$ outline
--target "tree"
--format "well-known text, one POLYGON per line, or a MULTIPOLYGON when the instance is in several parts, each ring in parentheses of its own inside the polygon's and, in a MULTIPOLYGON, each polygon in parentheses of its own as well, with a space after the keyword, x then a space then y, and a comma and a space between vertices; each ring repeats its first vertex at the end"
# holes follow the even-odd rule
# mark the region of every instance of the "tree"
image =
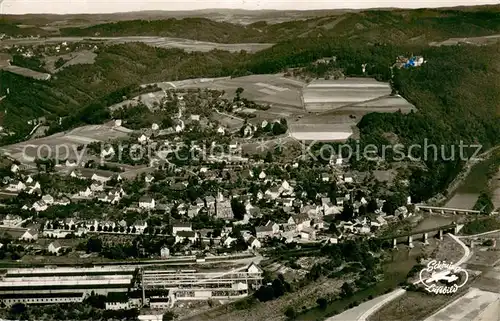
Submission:
POLYGON ((316 302, 320 308, 321 309, 326 309, 328 302, 325 298, 318 298, 316 302))
POLYGON ((290 306, 285 310, 285 316, 290 319, 294 319, 297 315, 296 311, 295 311, 294 307, 290 306))
POLYGON ((15 303, 17 304, 12 305, 10 310, 12 314, 16 314, 15 315, 24 313, 26 310, 26 306, 24 304, 20 303, 15 303))
POLYGON ((375 198, 371 198, 367 205, 367 212, 370 213, 376 213, 374 212, 378 209, 378 205, 377 202, 375 198))
POLYGON ((273 161, 273 156, 271 152, 272 151, 268 151, 266 154, 264 161, 267 163, 272 163, 273 161))
POLYGON ((169 321, 174 320, 174 319, 176 315, 171 311, 168 311, 163 314, 162 321, 169 321))
POLYGON ((240 99, 240 97, 244 90, 244 88, 240 87, 239 86, 236 90, 236 100, 239 101, 240 99))
POLYGON ((279 279, 275 279, 272 283, 272 285, 275 297, 277 298, 285 294, 285 288, 281 280, 279 279))
POLYGON ((246 214, 246 209, 243 203, 242 203, 238 200, 235 198, 234 197, 231 201, 231 207, 234 217, 235 218, 239 220, 243 219, 245 212, 246 214))
POLYGON ((255 296, 260 302, 264 302, 272 300, 275 298, 273 287, 269 286, 262 286, 255 292, 255 296))
POLYGON ((349 297, 353 295, 354 294, 354 290, 351 284, 345 281, 341 288, 341 295, 344 297, 349 297))
POLYGON ((341 215, 340 215, 342 220, 347 221, 348 221, 354 218, 354 210, 351 204, 347 203, 345 205, 344 203, 343 209, 341 215))
POLYGON ((87 241, 86 250, 87 248, 87 253, 93 253, 91 252, 98 253, 102 251, 102 241, 96 237, 92 237, 87 241))

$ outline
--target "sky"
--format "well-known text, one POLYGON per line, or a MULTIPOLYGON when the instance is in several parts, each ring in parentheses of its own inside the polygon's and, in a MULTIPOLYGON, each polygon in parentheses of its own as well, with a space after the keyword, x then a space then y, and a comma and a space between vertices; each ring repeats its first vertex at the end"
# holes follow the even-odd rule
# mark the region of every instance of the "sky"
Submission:
POLYGON ((401 0, 302 0, 0 0, 4 14, 47 13, 65 14, 70 13, 102 13, 125 12, 147 10, 192 10, 212 8, 227 8, 253 10, 271 9, 284 10, 340 9, 345 8, 354 8, 352 9, 383 7, 418 8, 429 7, 441 7, 465 5, 499 4, 500 0, 401 0))

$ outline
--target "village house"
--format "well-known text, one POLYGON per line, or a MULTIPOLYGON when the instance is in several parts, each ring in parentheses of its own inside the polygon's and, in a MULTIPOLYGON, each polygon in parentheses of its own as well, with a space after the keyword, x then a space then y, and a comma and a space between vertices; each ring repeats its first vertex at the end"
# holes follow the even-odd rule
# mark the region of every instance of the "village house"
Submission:
POLYGON ((87 198, 93 195, 93 194, 92 190, 88 187, 83 191, 79 191, 78 195, 81 197, 83 197, 87 198))
POLYGON ((26 190, 26 186, 23 182, 19 181, 15 181, 10 183, 9 184, 6 189, 7 191, 12 192, 19 192, 24 190, 25 188, 26 190))
POLYGON ((90 189, 93 192, 100 192, 104 191, 104 185, 100 183, 96 182, 95 182, 91 184, 90 189))
POLYGON ((178 232, 177 232, 175 236, 175 243, 181 243, 185 241, 187 239, 191 244, 195 242, 197 238, 197 233, 193 231, 189 231, 183 230, 178 232))
POLYGON ((49 194, 45 194, 47 195, 42 196, 41 200, 47 204, 48 205, 52 205, 54 202, 54 197, 49 194))
POLYGON ((76 167, 78 165, 76 160, 72 160, 68 159, 65 162, 65 166, 68 167, 76 167))
POLYGON ((95 173, 91 176, 91 180, 103 183, 103 184, 111 180, 111 176, 101 175, 95 173))
POLYGON ((15 227, 21 224, 23 220, 19 215, 17 215, 7 214, 3 220, 3 225, 13 227, 15 227))
POLYGON ((195 206, 191 206, 188 208, 187 215, 188 217, 192 218, 198 215, 198 214, 200 210, 202 208, 196 205, 195 206))
POLYGON ((137 139, 139 143, 143 144, 147 142, 148 140, 149 142, 149 137, 145 136, 147 135, 142 134, 142 135, 137 138, 139 139, 137 139))
POLYGON ((165 259, 169 257, 170 255, 170 250, 166 247, 162 247, 160 250, 160 257, 163 259, 165 259))
POLYGON ((154 176, 153 176, 149 174, 145 176, 145 182, 148 183, 152 183, 154 179, 154 176))
POLYGON ((311 220, 308 215, 304 213, 300 213, 300 214, 293 215, 289 218, 288 223, 289 225, 294 226, 295 226, 295 230, 298 232, 302 231, 305 228, 310 227, 311 220))
POLYGON ((43 200, 39 200, 33 204, 31 208, 35 210, 37 212, 41 212, 47 210, 48 206, 43 200))
POLYGON ((11 169, 10 169, 12 173, 17 173, 19 171, 20 167, 16 164, 12 164, 11 169))
POLYGON ((57 255, 62 250, 62 246, 61 245, 58 241, 55 241, 49 244, 47 249, 49 253, 55 254, 57 255))
POLYGON ((281 193, 279 188, 276 186, 266 190, 265 195, 269 196, 272 200, 273 200, 277 199, 280 195, 281 193))
POLYGON ((77 178, 80 179, 84 178, 80 171, 78 170, 75 170, 71 171, 71 172, 69 176, 73 178, 77 178))
POLYGON ((138 205, 140 209, 154 209, 155 207, 155 201, 152 197, 145 195, 139 199, 138 205))
POLYGON ((316 240, 316 232, 314 229, 310 228, 303 228, 299 233, 301 239, 304 240, 312 241, 316 240))
POLYGON ((216 216, 217 218, 226 219, 230 219, 234 218, 234 215, 232 209, 230 200, 223 200, 221 201, 217 201, 216 204, 216 216))
POLYGON ((230 248, 232 244, 236 241, 237 241, 237 238, 233 238, 229 236, 226 238, 225 238, 222 244, 224 247, 229 248, 230 248))
POLYGON ((256 238, 252 236, 248 239, 247 243, 249 248, 249 249, 253 249, 253 250, 261 248, 262 245, 260 241, 256 238))
POLYGON ((19 240, 24 241, 36 241, 38 238, 38 231, 34 229, 29 229, 23 233, 20 237, 19 240))
POLYGON ((136 230, 136 233, 139 234, 143 234, 145 230, 148 226, 147 222, 143 220, 138 220, 134 222, 133 226, 136 230))
POLYGON ((185 231, 192 231, 192 227, 191 223, 175 222, 172 226, 172 235, 175 236, 178 232, 185 231))
POLYGON ((263 239, 267 237, 272 237, 279 232, 279 225, 270 221, 264 226, 258 226, 255 228, 256 232, 256 237, 259 239, 263 239))
POLYGON ((205 199, 207 208, 210 215, 211 214, 215 214, 215 201, 216 203, 215 197, 211 196, 207 196, 205 199))

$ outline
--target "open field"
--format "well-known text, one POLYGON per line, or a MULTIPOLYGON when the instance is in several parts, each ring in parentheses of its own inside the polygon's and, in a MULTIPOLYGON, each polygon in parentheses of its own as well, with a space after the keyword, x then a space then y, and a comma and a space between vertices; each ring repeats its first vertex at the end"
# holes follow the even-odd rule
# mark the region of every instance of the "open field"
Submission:
POLYGON ((134 37, 54 37, 34 39, 28 38, 3 40, 2 43, 5 46, 20 45, 34 45, 56 43, 90 41, 103 42, 110 45, 134 42, 140 42, 154 47, 165 48, 176 48, 188 51, 196 51, 207 52, 215 49, 233 52, 239 52, 242 50, 249 52, 256 52, 270 47, 274 45, 269 43, 248 43, 230 44, 216 43, 177 38, 160 37, 136 36, 134 37))
POLYGON ((267 110, 257 110, 253 112, 256 116, 253 120, 257 120, 287 118, 291 137, 300 141, 320 141, 341 142, 357 136, 356 125, 364 115, 373 112, 394 112, 399 111, 406 113, 415 110, 414 106, 400 96, 390 96, 391 90, 388 83, 379 82, 371 78, 350 78, 339 80, 317 80, 308 85, 304 82, 294 79, 285 77, 281 74, 266 74, 232 78, 227 77, 204 79, 193 79, 178 81, 156 83, 161 89, 208 88, 225 92, 225 98, 234 99, 236 89, 240 87, 244 89, 242 97, 271 107, 267 110), (314 105, 323 106, 317 110, 323 113, 312 113, 308 108, 314 105))
POLYGON ((303 98, 306 110, 315 112, 332 110, 340 108, 344 106, 360 103, 386 96, 391 93, 391 89, 388 83, 378 82, 374 79, 370 78, 348 78, 350 79, 328 80, 315 80, 305 87, 303 93, 303 98))
POLYGON ((289 125, 290 133, 291 137, 299 141, 315 141, 338 142, 343 142, 353 135, 353 131, 352 127, 356 124, 343 123, 335 124, 323 124, 319 123, 315 124, 308 124, 292 123, 289 125))
POLYGON ((59 152, 59 159, 67 158, 72 159, 77 159, 77 146, 96 142, 100 142, 118 138, 127 137, 131 131, 122 127, 113 127, 110 125, 90 125, 77 128, 67 132, 59 133, 47 137, 30 140, 12 145, 4 146, 0 149, 2 153, 16 159, 21 162, 28 163, 33 161, 35 157, 39 156, 46 157, 50 155, 53 159, 59 152))
POLYGON ((81 51, 75 52, 63 55, 57 56, 49 56, 44 58, 46 65, 47 70, 53 73, 58 71, 64 68, 72 65, 81 64, 93 64, 97 55, 97 54, 89 50, 83 50, 81 51), (59 58, 62 58, 67 61, 61 68, 57 69, 54 65, 59 58))
POLYGON ((433 46, 453 46, 459 44, 485 45, 496 43, 500 40, 500 35, 490 35, 488 36, 479 37, 461 38, 450 38, 446 40, 439 42, 431 42, 430 45, 433 46))
POLYGON ((370 321, 398 321, 402 320, 409 321, 420 321, 434 311, 452 300, 451 296, 441 295, 432 295, 425 293, 408 291, 400 297, 382 307, 382 308, 367 319, 370 321))
POLYGON ((26 77, 35 78, 33 79, 42 80, 49 80, 51 76, 50 74, 38 72, 30 69, 17 66, 9 65, 11 66, 5 66, 0 68, 1 69, 26 77))

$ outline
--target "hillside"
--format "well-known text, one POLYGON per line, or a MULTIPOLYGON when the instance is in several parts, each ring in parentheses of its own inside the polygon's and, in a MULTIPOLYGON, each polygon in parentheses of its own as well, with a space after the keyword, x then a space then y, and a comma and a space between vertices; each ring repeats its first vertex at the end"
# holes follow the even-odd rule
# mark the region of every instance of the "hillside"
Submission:
POLYGON ((97 25, 81 28, 61 28, 61 35, 68 36, 138 36, 158 36, 179 37, 207 41, 229 43, 254 42, 276 42, 299 38, 309 38, 334 37, 367 42, 422 43, 454 37, 467 37, 488 35, 500 32, 500 12, 496 8, 485 11, 438 10, 423 9, 419 10, 404 10, 351 12, 330 16, 291 21, 274 24, 270 24, 264 21, 253 23, 245 26, 226 22, 217 22, 204 18, 193 18, 157 20, 138 20, 122 21, 97 25))
POLYGON ((1 109, 7 111, 4 123, 17 132, 26 132, 28 128, 26 120, 44 116, 66 116, 76 113, 95 101, 101 101, 114 92, 130 85, 160 81, 181 79, 206 76, 221 76, 231 74, 236 65, 240 64, 248 58, 246 54, 233 54, 221 51, 213 51, 209 53, 188 53, 184 51, 175 49, 167 50, 136 43, 106 47, 100 51, 93 65, 76 65, 68 67, 60 72, 49 82, 37 81, 19 76, 5 71, 0 71, 0 96, 5 95, 7 88, 10 88, 10 94, 0 103, 1 109))
MULTIPOLYGON (((422 54, 429 62, 419 69, 395 71, 394 87, 420 111, 410 115, 374 113, 366 115, 358 125, 362 142, 380 145, 393 144, 394 140, 405 145, 429 143, 445 147, 445 155, 456 155, 459 143, 484 145, 484 149, 500 143, 500 44, 484 46, 465 45, 446 47, 429 47, 428 42, 452 37, 465 37, 500 33, 500 14, 497 8, 488 11, 426 10, 370 11, 275 24, 257 23, 245 27, 202 19, 168 20, 166 29, 163 21, 144 22, 134 21, 96 26, 85 29, 66 29, 67 34, 82 34, 99 32, 103 36, 127 32, 134 35, 153 32, 171 36, 187 36, 202 40, 230 42, 278 40, 278 45, 254 54, 217 51, 188 53, 181 50, 152 48, 143 44, 132 43, 101 48, 93 65, 67 67, 48 82, 39 82, 4 72, 0 73, 0 95, 4 95, 8 87, 11 93, 0 104, 0 110, 7 110, 3 122, 20 134, 9 139, 18 139, 29 130, 25 120, 41 116, 57 117, 66 116, 62 126, 51 130, 63 130, 84 123, 100 123, 108 117, 104 107, 131 93, 136 84, 179 79, 278 72, 287 68, 300 66, 321 77, 322 71, 312 63, 320 57, 337 56, 336 68, 351 76, 363 76, 360 65, 367 63, 366 75, 387 81, 391 78, 390 67, 398 55, 422 54)), ((415 201, 424 200, 442 190, 461 169, 461 160, 445 161, 441 159, 429 159, 413 170, 409 188, 415 201)))

